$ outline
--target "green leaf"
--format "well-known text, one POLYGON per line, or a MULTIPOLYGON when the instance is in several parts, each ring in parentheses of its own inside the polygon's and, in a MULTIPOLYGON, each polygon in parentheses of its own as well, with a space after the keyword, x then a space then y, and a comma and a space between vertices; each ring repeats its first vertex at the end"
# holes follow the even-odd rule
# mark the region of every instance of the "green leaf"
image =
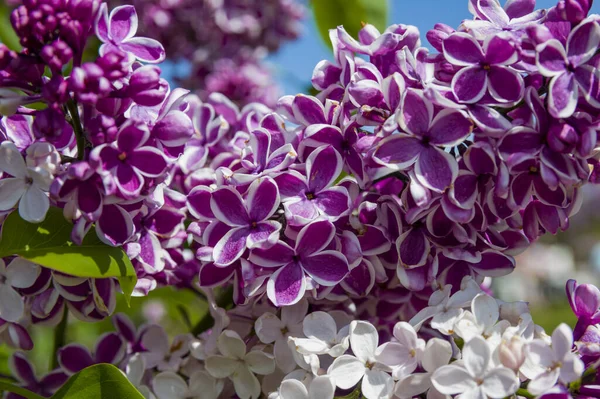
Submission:
POLYGON ((19 51, 21 50, 21 46, 19 42, 19 39, 14 30, 10 21, 10 15, 13 9, 2 2, 0 5, 0 42, 4 43, 8 47, 12 50, 19 51))
POLYGON ((145 399, 130 382, 120 370, 111 364, 98 364, 89 367, 70 377, 64 386, 57 392, 50 399, 145 399))
POLYGON ((312 9, 319 32, 326 44, 331 47, 331 43, 329 37, 329 30, 334 29, 341 24, 351 36, 356 37, 365 22, 373 25, 382 32, 387 27, 388 11, 388 0, 311 0, 312 9))
POLYGON ((8 382, 0 381, 0 392, 12 392, 17 394, 27 399, 44 399, 43 397, 28 390, 20 387, 8 382))
POLYGON ((6 219, 2 228, 2 237, 0 241, 0 257, 17 255, 48 268, 78 277, 97 278, 117 277, 128 302, 136 282, 136 274, 130 260, 121 248, 109 246, 100 241, 94 231, 87 234, 81 245, 74 244, 71 239, 72 224, 65 219, 61 209, 52 207, 47 214, 44 221, 38 224, 29 223, 21 218, 17 212, 11 213, 6 219))

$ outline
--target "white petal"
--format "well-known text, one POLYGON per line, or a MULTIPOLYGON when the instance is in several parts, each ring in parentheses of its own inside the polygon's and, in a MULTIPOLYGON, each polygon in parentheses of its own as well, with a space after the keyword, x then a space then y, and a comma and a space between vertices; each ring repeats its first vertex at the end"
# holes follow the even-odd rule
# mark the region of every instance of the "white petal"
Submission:
POLYGON ((331 377, 325 375, 314 378, 309 387, 309 399, 333 399, 335 391, 335 385, 331 377))
POLYGON ((246 346, 244 342, 236 332, 230 330, 226 330, 221 333, 218 339, 217 344, 218 349, 224 356, 232 358, 241 359, 243 358, 246 352, 246 346))
POLYGON ((513 371, 504 367, 500 367, 490 371, 485 377, 482 386, 481 386, 484 393, 490 397, 495 398, 503 398, 511 395, 516 392, 516 391, 519 386, 519 382, 513 371))
POLYGON ((409 361, 410 355, 410 349, 403 345, 397 342, 386 342, 377 348, 376 355, 376 360, 381 363, 387 366, 392 367, 396 367, 403 366, 409 361))
POLYGON ((412 397, 417 396, 429 389, 431 385, 429 373, 416 373, 408 376, 397 383, 395 389, 395 395, 403 399, 414 398, 412 397))
POLYGON ((284 380, 281 384, 279 391, 281 399, 308 399, 308 392, 304 384, 297 380, 291 379, 287 379, 289 380, 284 380))
POLYGON ((267 344, 271 343, 275 341, 282 336, 281 330, 284 328, 284 325, 280 319, 272 313, 268 312, 262 315, 256 320, 255 325, 255 330, 257 335, 261 342, 267 344))
POLYGON ((438 330, 443 333, 449 335, 449 332, 453 330, 454 325, 459 318, 462 314, 463 310, 459 308, 451 308, 446 311, 439 313, 435 314, 431 321, 431 327, 438 330))
POLYGON ((0 146, 0 170, 5 172, 16 178, 21 178, 26 177, 27 173, 27 168, 24 160, 16 145, 8 141, 4 141, 0 146))
POLYGON ((288 340, 283 337, 276 341, 274 345, 274 353, 277 366, 285 373, 288 373, 292 371, 296 368, 296 364, 291 347, 292 343, 288 343, 288 340))
POLYGON ((34 223, 38 223, 43 221, 49 208, 49 199, 46 193, 41 190, 35 185, 31 185, 24 193, 19 203, 19 215, 25 220, 34 223))
POLYGON ((566 323, 561 323, 554 331, 552 334, 552 348, 554 352, 555 356, 557 360, 562 360, 569 352, 570 354, 573 344, 573 334, 571 329, 566 323))
POLYGON ((267 375, 273 373, 275 369, 275 365, 274 356, 270 354, 257 350, 253 350, 248 353, 244 358, 244 360, 252 372, 261 375, 267 375))
POLYGON ((189 393, 203 399, 217 399, 219 394, 216 383, 215 379, 206 372, 202 370, 198 370, 191 374, 190 378, 190 382, 189 393))
POLYGON ((392 396, 394 385, 392 377, 388 374, 382 371, 376 370, 366 370, 365 376, 362 381, 361 388, 363 396, 367 399, 386 399, 392 396))
POLYGON ((485 395, 481 386, 477 386, 475 387, 467 390, 457 397, 457 398, 462 399, 488 399, 486 395, 485 395))
POLYGON ((437 338, 431 338, 428 342, 423 355, 422 364, 423 368, 430 373, 443 366, 448 364, 452 356, 452 346, 448 341, 437 338))
POLYGON ((487 342, 482 337, 476 336, 466 343, 463 349, 463 359, 465 367, 472 377, 476 378, 479 377, 483 377, 489 363, 491 352, 487 342))
POLYGON ((440 392, 444 394, 451 395, 464 392, 477 386, 477 384, 465 369, 461 367, 452 365, 448 365, 440 368, 432 375, 431 380, 434 387, 440 392))
POLYGON ((542 393, 546 391, 551 387, 555 385, 558 379, 560 370, 558 369, 552 369, 554 370, 544 372, 531 380, 527 386, 528 391, 533 395, 537 395, 542 393))
POLYGON ((337 331, 335 321, 330 315, 325 312, 318 311, 307 315, 303 322, 303 331, 306 337, 329 343, 335 339, 337 331))
POLYGON ((575 381, 579 379, 583 373, 585 368, 584 364, 580 358, 576 354, 570 353, 563 358, 562 365, 560 369, 559 379, 565 384, 575 381))
POLYGON ((208 372, 212 376, 216 378, 223 378, 231 376, 235 372, 237 368, 246 366, 241 366, 241 361, 236 359, 229 358, 224 356, 215 355, 213 356, 209 356, 205 361, 205 367, 208 372))
MULTIPOLYGON (((536 339, 529 343, 526 348, 527 358, 533 365, 540 366, 544 368, 551 367, 555 360, 555 356, 553 351, 545 342, 540 339, 536 339)), ((534 376, 526 374, 527 378, 531 378, 534 376)))
POLYGON ((499 317, 499 306, 494 298, 484 293, 478 295, 473 299, 472 304, 472 311, 478 324, 482 326, 484 331, 490 329, 497 321, 499 317))
POLYGON ((416 348, 417 342, 417 335, 413 327, 409 323, 405 322, 399 322, 394 326, 393 333, 394 337, 398 340, 398 342, 411 349, 416 348))
POLYGON ((16 322, 22 317, 24 310, 24 304, 23 299, 20 294, 16 292, 13 288, 8 285, 4 284, 0 284, 0 318, 1 318, 9 322, 16 322))
POLYGON ((378 344, 378 332, 372 324, 362 321, 352 321, 350 329, 350 346, 356 357, 364 363, 365 363, 374 359, 375 354, 378 344))
POLYGON ((328 353, 329 349, 329 345, 325 342, 312 338, 290 338, 295 347, 295 350, 299 353, 304 355, 308 355, 315 354, 315 355, 328 353))
POLYGON ((183 399, 187 397, 188 387, 182 377, 171 371, 161 373, 154 377, 152 383, 153 391, 159 399, 183 399))
POLYGON ((261 391, 260 388, 260 384, 258 380, 250 370, 246 367, 239 367, 236 371, 231 378, 232 378, 234 385, 235 390, 240 399, 247 399, 251 398, 256 399, 259 397, 261 391))
POLYGON ((151 352, 157 353, 161 355, 166 355, 169 351, 169 339, 165 331, 161 326, 154 325, 147 328, 143 334, 141 340, 142 346, 151 352))
POLYGON ((366 369, 364 363, 353 356, 349 355, 342 355, 334 360, 329 368, 327 373, 334 381, 337 387, 344 389, 349 389, 354 387, 358 383, 365 373, 366 369))
POLYGON ((16 288, 28 288, 32 286, 38 277, 41 271, 41 267, 38 265, 23 258, 17 257, 7 266, 6 271, 7 283, 16 288))
POLYGON ((27 187, 24 180, 20 178, 6 178, 0 180, 0 211, 5 211, 14 208, 17 203, 22 196, 25 192, 27 187))
POLYGON ((146 369, 145 362, 143 357, 140 353, 136 353, 128 360, 125 371, 128 379, 134 386, 138 386, 141 382, 146 369))
POLYGON ((281 320, 285 326, 289 326, 301 323, 305 317, 307 313, 308 309, 308 302, 306 299, 302 299, 302 300, 295 304, 291 306, 287 306, 282 309, 281 314, 281 320))

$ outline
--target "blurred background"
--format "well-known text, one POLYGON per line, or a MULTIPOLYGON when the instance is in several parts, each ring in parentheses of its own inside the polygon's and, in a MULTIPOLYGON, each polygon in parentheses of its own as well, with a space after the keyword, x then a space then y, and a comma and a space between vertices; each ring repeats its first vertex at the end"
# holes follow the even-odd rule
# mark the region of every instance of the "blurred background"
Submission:
MULTIPOLYGON (((429 46, 423 35, 438 22, 457 27, 463 19, 471 18, 467 6, 467 0, 318 0, 314 3, 304 0, 144 0, 124 1, 112 0, 111 5, 134 4, 140 14, 140 29, 142 34, 155 37, 165 43, 169 59, 163 68, 163 76, 176 85, 195 88, 201 96, 214 91, 222 92, 235 100, 240 107, 254 100, 272 106, 280 95, 308 92, 313 68, 320 60, 332 58, 330 47, 324 39, 325 29, 343 23, 350 27, 349 32, 356 34, 362 21, 372 23, 381 29, 390 24, 400 23, 418 26, 425 46, 429 46), (232 9, 224 6, 228 1, 238 5, 232 9)), ((584 200, 579 214, 572 218, 570 229, 555 236, 546 236, 517 258, 517 267, 515 273, 494 281, 493 290, 503 300, 524 300, 530 302, 535 321, 549 331, 562 321, 573 323, 574 319, 566 299, 564 289, 567 279, 574 278, 581 283, 600 283, 600 211, 600 186, 587 185, 584 189, 584 200)), ((186 331, 199 320, 206 310, 205 301, 193 290, 176 291, 171 287, 153 290, 148 297, 132 299, 131 308, 120 301, 116 310, 128 314, 136 324, 160 323, 171 333, 186 331)), ((110 320, 90 324, 79 322, 70 317, 66 341, 93 346, 100 333, 113 330, 110 320)), ((35 327, 33 336, 36 346, 32 354, 39 371, 48 368, 54 334, 51 328, 35 327)), ((17 46, 8 21, 10 11, 19 0, 5 0, 0 6, 0 40, 11 47, 17 46)), ((0 374, 7 372, 5 359, 9 356, 8 348, 0 347, 0 374)), ((537 0, 537 8, 547 8, 556 4, 556 0, 537 0)), ((600 13, 600 2, 595 2, 591 12, 600 13)))

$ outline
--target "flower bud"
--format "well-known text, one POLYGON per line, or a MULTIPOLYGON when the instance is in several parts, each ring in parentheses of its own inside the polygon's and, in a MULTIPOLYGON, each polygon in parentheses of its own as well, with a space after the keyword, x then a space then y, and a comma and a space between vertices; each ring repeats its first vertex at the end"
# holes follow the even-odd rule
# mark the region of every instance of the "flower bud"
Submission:
POLYGON ((36 112, 32 128, 36 138, 43 138, 51 142, 58 140, 62 135, 67 123, 65 119, 65 115, 57 108, 49 107, 49 108, 36 112))
POLYGON ((429 42, 434 48, 440 52, 443 52, 443 40, 447 38, 451 34, 456 31, 451 27, 442 23, 437 23, 432 30, 430 30, 426 33, 426 37, 429 42))
POLYGON ((500 360, 503 365, 508 368, 516 372, 518 371, 521 366, 524 362, 526 357, 524 349, 524 340, 517 336, 512 336, 509 341, 503 340, 499 346, 498 350, 500 360))
POLYGON ((112 117, 105 115, 99 115, 89 121, 86 125, 89 135, 91 141, 94 146, 98 146, 102 144, 111 142, 115 140, 117 135, 118 130, 116 126, 115 121, 112 117))
POLYGON ((57 171, 60 164, 60 155, 54 146, 47 142, 35 142, 29 146, 26 151, 26 162, 29 167, 40 167, 53 174, 57 171))

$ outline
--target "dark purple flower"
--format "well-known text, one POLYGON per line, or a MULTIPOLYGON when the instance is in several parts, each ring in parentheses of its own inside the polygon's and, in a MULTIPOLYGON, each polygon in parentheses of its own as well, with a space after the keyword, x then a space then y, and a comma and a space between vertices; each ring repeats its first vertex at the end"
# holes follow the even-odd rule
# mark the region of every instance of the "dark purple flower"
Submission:
MULTIPOLYGON (((13 376, 19 381, 19 385, 28 390, 44 397, 50 397, 67 381, 68 377, 62 370, 58 369, 52 371, 38 379, 35 373, 33 366, 22 352, 16 352, 10 357, 9 366, 13 376)), ((13 393, 9 393, 6 398, 12 399, 23 398, 13 393)))
POLYGON ((115 332, 103 334, 97 341, 92 355, 88 349, 78 344, 70 344, 60 349, 57 354, 59 363, 63 371, 69 375, 77 373, 87 367, 100 363, 118 364, 124 357, 126 348, 125 341, 115 332))
POLYGON ((267 286, 267 294, 270 300, 277 306, 284 306, 296 304, 303 296, 307 288, 306 275, 317 283, 324 286, 332 286, 338 284, 346 275, 349 271, 348 261, 340 252, 327 249, 335 235, 335 228, 332 223, 326 220, 317 220, 305 226, 298 234, 294 248, 280 240, 269 249, 252 249, 249 260, 259 266, 278 269, 270 276, 267 286))
POLYGON ((600 323, 600 291, 596 286, 589 284, 578 284, 574 279, 569 279, 566 285, 566 291, 570 306, 577 317, 578 321, 574 331, 574 339, 578 341, 588 326, 600 323))

